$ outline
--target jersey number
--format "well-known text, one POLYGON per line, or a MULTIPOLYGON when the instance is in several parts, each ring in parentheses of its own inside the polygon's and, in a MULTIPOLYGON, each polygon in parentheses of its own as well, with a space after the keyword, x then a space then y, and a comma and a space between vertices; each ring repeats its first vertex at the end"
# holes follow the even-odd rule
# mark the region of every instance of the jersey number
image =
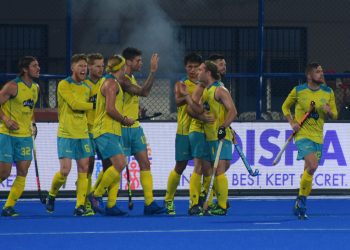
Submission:
POLYGON ((88 144, 85 144, 84 147, 86 152, 90 153, 91 152, 90 147, 88 144))
POLYGON ((30 147, 22 147, 21 150, 21 155, 23 156, 27 156, 31 154, 31 152, 30 147))

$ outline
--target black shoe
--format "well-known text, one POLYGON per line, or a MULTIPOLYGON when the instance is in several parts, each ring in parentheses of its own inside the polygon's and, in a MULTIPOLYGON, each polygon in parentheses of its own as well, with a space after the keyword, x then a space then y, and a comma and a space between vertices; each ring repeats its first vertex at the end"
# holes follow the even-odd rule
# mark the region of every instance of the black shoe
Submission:
POLYGON ((308 217, 306 213, 306 196, 298 196, 295 201, 295 204, 293 209, 294 215, 296 215, 299 219, 303 220, 304 219, 308 219, 308 217))
POLYGON ((116 205, 111 208, 106 207, 105 210, 105 215, 110 216, 127 216, 128 214, 127 212, 123 211, 120 209, 119 209, 116 205))
POLYGON ((163 207, 160 207, 154 200, 150 205, 146 206, 145 204, 144 209, 144 215, 148 215, 161 214, 167 213, 167 208, 163 207))
POLYGON ((74 209, 74 216, 85 216, 86 212, 86 210, 84 206, 82 205, 78 206, 80 207, 74 209))
POLYGON ((45 204, 47 212, 51 213, 54 212, 55 204, 55 197, 51 195, 48 195, 46 200, 46 204, 45 204))
POLYGON ((192 216, 201 216, 203 215, 203 211, 201 207, 199 205, 195 205, 193 206, 188 210, 188 214, 192 216))
POLYGON ((13 207, 4 207, 2 210, 1 216, 8 217, 12 217, 19 216, 19 214, 15 211, 13 207))

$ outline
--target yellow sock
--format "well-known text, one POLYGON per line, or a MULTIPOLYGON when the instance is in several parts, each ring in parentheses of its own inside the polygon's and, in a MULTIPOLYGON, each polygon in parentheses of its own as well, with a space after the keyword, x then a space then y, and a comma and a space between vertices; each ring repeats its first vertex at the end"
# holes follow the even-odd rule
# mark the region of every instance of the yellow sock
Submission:
POLYGON ((102 197, 106 190, 113 182, 114 181, 119 178, 120 180, 120 175, 118 171, 113 167, 109 167, 104 173, 100 183, 99 184, 94 192, 94 196, 98 197, 102 197))
POLYGON ((64 176, 58 171, 55 175, 52 182, 51 188, 49 194, 50 195, 55 197, 57 194, 60 188, 66 181, 67 177, 64 176))
POLYGON ((225 174, 221 174, 221 175, 215 177, 215 181, 214 184, 216 192, 217 200, 218 204, 221 208, 226 209, 227 204, 228 192, 228 182, 227 178, 225 174))
POLYGON ((140 171, 140 176, 141 184, 143 189, 144 195, 145 204, 146 206, 150 205, 153 201, 154 200, 153 195, 153 180, 152 175, 150 171, 140 171))
POLYGON ((21 176, 17 176, 12 186, 6 202, 4 207, 13 207, 22 194, 25 186, 26 181, 26 177, 21 176))
POLYGON ((178 185, 180 181, 180 177, 182 177, 178 174, 177 174, 175 170, 172 170, 169 175, 168 179, 167 188, 165 199, 165 201, 172 201, 174 198, 175 193, 178 185))
POLYGON ((198 201, 201 189, 201 176, 194 172, 193 172, 190 179, 190 188, 189 193, 190 191, 190 207, 191 207, 198 204, 198 201))
POLYGON ((118 178, 113 181, 109 187, 108 192, 107 208, 111 208, 115 206, 118 194, 120 183, 120 176, 119 174, 118 178))
POLYGON ((88 184, 87 173, 78 173, 77 188, 77 192, 76 197, 77 195, 76 208, 77 208, 82 205, 85 205, 86 196, 88 187, 88 184))
POLYGON ((302 196, 309 196, 311 192, 312 188, 312 185, 313 175, 311 175, 305 170, 301 179, 300 184, 299 195, 302 196))
POLYGON ((90 193, 95 191, 97 187, 100 183, 102 179, 104 171, 102 170, 101 170, 98 175, 98 176, 94 185, 90 191, 90 193))

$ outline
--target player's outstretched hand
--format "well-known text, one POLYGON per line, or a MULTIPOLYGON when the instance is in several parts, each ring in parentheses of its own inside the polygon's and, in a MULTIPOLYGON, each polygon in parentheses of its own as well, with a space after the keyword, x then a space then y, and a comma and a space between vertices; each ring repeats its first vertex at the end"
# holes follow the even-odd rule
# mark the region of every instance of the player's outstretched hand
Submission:
POLYGON ((155 73, 157 71, 158 67, 158 65, 159 57, 157 53, 153 53, 151 57, 150 66, 150 71, 151 73, 155 73))
POLYGON ((328 114, 332 111, 331 110, 329 103, 326 103, 323 107, 324 112, 327 114, 328 114))
POLYGON ((4 120, 6 127, 10 130, 18 130, 19 128, 19 127, 18 123, 13 120, 9 119, 5 119, 7 120, 4 120))
POLYGON ((127 126, 131 126, 136 122, 134 120, 125 116, 122 121, 122 123, 121 121, 122 125, 127 126))
POLYGON ((182 82, 181 82, 179 83, 178 84, 179 88, 179 92, 181 96, 185 96, 189 95, 189 92, 188 92, 186 84, 182 82))
POLYGON ((300 126, 299 123, 294 121, 295 122, 292 122, 291 126, 294 132, 298 132, 300 130, 300 126))

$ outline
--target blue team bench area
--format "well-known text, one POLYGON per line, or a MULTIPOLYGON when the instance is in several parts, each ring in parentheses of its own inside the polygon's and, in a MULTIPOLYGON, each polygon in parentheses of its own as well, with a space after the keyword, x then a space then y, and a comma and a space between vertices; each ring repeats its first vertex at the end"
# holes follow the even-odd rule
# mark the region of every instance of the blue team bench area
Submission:
MULTIPOLYGON (((70 200, 57 199, 55 213, 49 215, 39 200, 20 200, 16 206, 16 210, 21 214, 17 217, 0 217, 0 231, 1 249, 127 249, 192 249, 309 249, 350 249, 350 244, 348 240, 350 232, 350 201, 348 197, 317 196, 309 198, 308 202, 309 220, 298 220, 292 213, 294 197, 260 197, 238 198, 230 199, 230 208, 226 216, 207 216, 193 217, 187 215, 188 205, 188 199, 175 199, 176 216, 165 215, 149 216, 143 216, 143 200, 135 200, 133 210, 129 211, 129 217, 110 217, 98 215, 91 217, 74 217, 73 213, 75 202, 70 200)), ((117 202, 123 210, 128 210, 128 200, 122 200, 117 202)), ((158 200, 158 204, 162 204, 162 200, 158 200)), ((2 207, 4 202, 0 200, 2 207)))

